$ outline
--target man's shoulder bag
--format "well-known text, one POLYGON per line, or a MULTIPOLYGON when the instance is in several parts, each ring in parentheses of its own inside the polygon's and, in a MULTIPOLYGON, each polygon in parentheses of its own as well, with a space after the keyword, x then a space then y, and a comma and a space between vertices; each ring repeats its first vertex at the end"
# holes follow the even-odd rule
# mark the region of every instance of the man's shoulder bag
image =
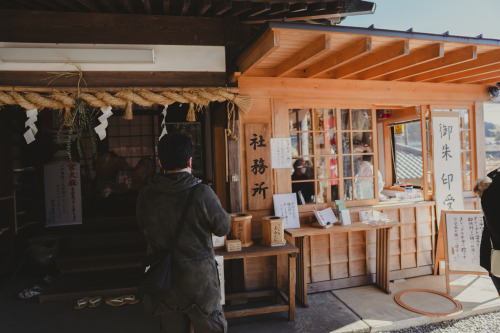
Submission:
POLYGON ((178 239, 185 223, 186 214, 188 209, 191 204, 195 190, 199 186, 195 184, 189 191, 188 197, 186 202, 180 219, 177 224, 174 238, 172 240, 170 249, 162 251, 159 251, 147 256, 144 265, 144 274, 143 279, 138 288, 145 294, 162 294, 168 292, 172 286, 171 278, 173 254, 177 246, 178 239))

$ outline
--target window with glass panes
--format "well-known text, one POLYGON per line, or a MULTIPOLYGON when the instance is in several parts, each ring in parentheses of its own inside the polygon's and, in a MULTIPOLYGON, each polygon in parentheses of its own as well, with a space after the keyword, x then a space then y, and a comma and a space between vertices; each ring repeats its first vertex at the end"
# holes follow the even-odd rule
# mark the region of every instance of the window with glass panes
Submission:
POLYGON ((349 200, 375 199, 374 184, 374 167, 372 109, 326 108, 298 108, 289 110, 289 129, 292 146, 293 166, 291 174, 292 192, 296 193, 299 204, 327 203, 338 199, 349 200))

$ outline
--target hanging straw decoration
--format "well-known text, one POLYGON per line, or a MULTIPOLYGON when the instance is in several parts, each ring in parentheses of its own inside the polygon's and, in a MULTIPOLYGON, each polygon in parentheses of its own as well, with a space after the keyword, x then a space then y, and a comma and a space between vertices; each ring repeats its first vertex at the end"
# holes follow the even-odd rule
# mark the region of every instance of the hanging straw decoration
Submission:
POLYGON ((195 111, 194 107, 194 103, 189 103, 189 108, 186 120, 189 122, 193 122, 196 121, 195 111))
POLYGON ((133 105, 132 101, 128 101, 127 104, 123 118, 127 120, 132 120, 133 118, 133 109, 132 105, 133 105))
POLYGON ((213 88, 209 89, 193 88, 189 90, 180 88, 173 88, 162 90, 157 88, 127 89, 107 88, 100 89, 94 88, 80 88, 80 81, 85 83, 81 72, 73 73, 64 73, 56 77, 78 76, 78 88, 65 91, 63 87, 58 89, 46 88, 28 88, 0 87, 0 105, 19 105, 27 110, 47 108, 64 110, 64 122, 72 125, 72 119, 68 120, 73 113, 72 109, 78 104, 80 111, 83 104, 85 109, 88 107, 99 108, 110 106, 116 109, 125 109, 124 118, 129 120, 133 118, 133 104, 145 107, 151 107, 155 105, 161 105, 166 106, 174 103, 189 104, 189 108, 186 121, 196 121, 196 112, 202 111, 211 102, 227 102, 228 134, 233 140, 238 138, 234 135, 236 108, 245 115, 250 111, 252 104, 252 98, 248 96, 240 96, 229 91, 236 88, 213 88))

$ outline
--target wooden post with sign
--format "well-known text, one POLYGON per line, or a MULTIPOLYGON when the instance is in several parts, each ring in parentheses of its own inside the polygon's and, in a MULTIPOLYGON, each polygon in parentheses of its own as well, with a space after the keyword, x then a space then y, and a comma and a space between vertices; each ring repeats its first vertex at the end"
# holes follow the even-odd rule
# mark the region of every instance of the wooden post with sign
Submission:
POLYGON ((268 209, 272 207, 272 184, 270 138, 269 124, 245 124, 245 131, 246 161, 245 165, 247 178, 248 204, 248 209, 253 210, 268 209))
POLYGON ((465 274, 488 275, 486 271, 479 266, 480 245, 482 232, 483 215, 481 211, 474 210, 466 211, 450 211, 442 210, 441 217, 436 255, 435 265, 444 260, 445 264, 446 286, 446 290, 449 295, 450 291, 450 285, 449 274, 465 274))

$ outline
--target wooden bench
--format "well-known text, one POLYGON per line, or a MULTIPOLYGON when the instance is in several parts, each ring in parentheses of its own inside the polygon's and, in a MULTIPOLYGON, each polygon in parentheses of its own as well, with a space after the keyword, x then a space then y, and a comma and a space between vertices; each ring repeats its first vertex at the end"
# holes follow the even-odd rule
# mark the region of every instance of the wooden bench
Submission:
POLYGON ((261 307, 250 308, 241 310, 225 311, 225 318, 231 318, 276 312, 288 311, 288 317, 290 321, 294 321, 295 317, 295 292, 296 270, 296 259, 299 249, 293 245, 287 242, 284 246, 269 247, 258 244, 253 245, 236 252, 227 252, 223 250, 219 250, 215 251, 215 255, 223 256, 225 260, 241 259, 270 256, 276 256, 276 262, 279 262, 279 256, 288 255, 288 293, 286 294, 280 289, 281 285, 281 272, 278 266, 276 270, 276 289, 270 290, 254 291, 230 294, 225 294, 226 300, 271 296, 275 296, 285 304, 279 304, 261 307))

